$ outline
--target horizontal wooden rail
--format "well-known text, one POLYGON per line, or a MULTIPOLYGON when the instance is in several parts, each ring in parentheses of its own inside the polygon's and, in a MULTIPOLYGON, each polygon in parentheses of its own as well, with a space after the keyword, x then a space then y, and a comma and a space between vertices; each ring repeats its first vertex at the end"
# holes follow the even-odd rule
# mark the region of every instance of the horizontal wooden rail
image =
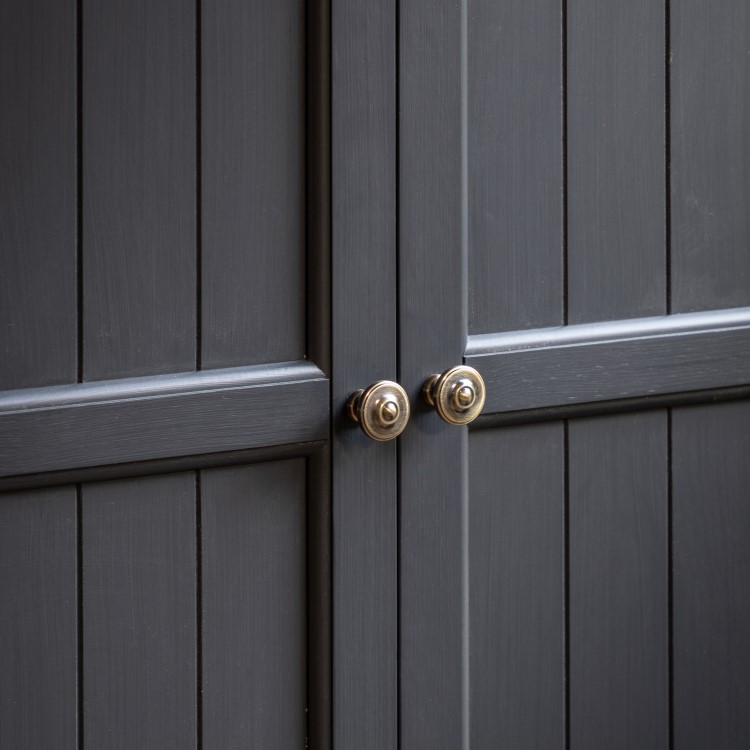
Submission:
POLYGON ((311 363, 299 362, 127 379, 4 392, 0 392, 0 477, 202 454, 252 449, 322 440, 328 435, 329 393, 327 377, 311 363))
POLYGON ((485 379, 488 394, 483 414, 500 413, 599 403, 720 389, 750 384, 750 307, 542 329, 501 334, 477 335, 469 338, 465 362, 476 368, 485 379))

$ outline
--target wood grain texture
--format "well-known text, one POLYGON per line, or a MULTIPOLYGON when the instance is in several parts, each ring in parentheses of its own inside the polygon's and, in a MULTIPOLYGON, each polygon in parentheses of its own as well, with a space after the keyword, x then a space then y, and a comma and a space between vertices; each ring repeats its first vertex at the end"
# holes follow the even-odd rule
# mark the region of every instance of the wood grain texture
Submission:
POLYGON ((0 397, 0 476, 92 466, 270 446, 326 439, 328 427, 328 382, 317 368, 305 362, 264 367, 234 368, 194 374, 137 378, 59 388, 29 390, 0 397))
POLYGON ((195 3, 185 0, 119 2, 106 0, 83 6, 83 89, 82 93, 83 181, 83 380, 184 371, 195 367, 195 239, 195 3))
POLYGON ((727 0, 718 8, 699 0, 680 0, 671 10, 671 83, 672 309, 677 312, 746 305, 750 303, 750 215, 748 211, 750 176, 750 56, 747 51, 750 34, 750 7, 745 0, 727 0))
POLYGON ((76 585, 76 493, 74 488, 58 488, 0 495, 0 666, 0 746, 4 748, 58 748, 65 750, 77 749, 77 608, 76 585))
POLYGON ((582 749, 664 748, 668 746, 668 631, 667 474, 668 452, 666 411, 571 421, 569 429, 569 492, 570 746, 582 749))
POLYGON ((420 392, 424 377, 460 362, 466 337, 465 273, 466 229, 465 198, 467 187, 462 137, 466 103, 462 80, 466 64, 466 18, 459 3, 442 4, 438 10, 419 2, 401 0, 399 27, 399 257, 400 365, 399 380, 410 396, 413 409, 409 426, 400 439, 399 577, 400 746, 406 748, 459 748, 468 733, 466 598, 467 431, 444 424, 423 402, 420 392))
POLYGON ((381 378, 397 380, 396 137, 396 5, 394 0, 376 3, 363 0, 332 4, 331 32, 332 96, 332 343, 332 421, 333 635, 333 747, 375 750, 397 746, 397 460, 395 443, 372 442, 345 418, 344 405, 349 394, 381 378))
POLYGON ((469 569, 470 626, 471 748, 478 750, 502 747, 560 749, 565 748, 564 649, 564 443, 562 423, 518 427, 470 434, 469 569))
POLYGON ((746 353, 750 344, 750 308, 728 310, 562 327, 515 334, 470 337, 466 362, 480 371, 487 386, 485 413, 541 408, 744 385, 750 382, 750 360, 746 353))
POLYGON ((76 381, 76 91, 76 5, 73 1, 32 0, 22 3, 2 3, 0 13, 0 181, 0 388, 20 388, 76 381))
MULTIPOLYGON (((554 325, 563 322, 562 103, 562 28, 561 5, 540 0, 512 0, 500 3, 490 0, 479 0, 468 5, 468 131, 463 135, 468 141, 469 331, 476 333, 554 325)), ((459 204, 450 208, 458 212, 459 204)))
POLYGON ((201 7, 201 160, 202 291, 201 366, 208 368, 299 359, 305 355, 305 272, 304 37, 305 3, 301 0, 278 0, 272 3, 248 3, 241 0, 206 0, 201 7))
POLYGON ((193 472, 180 474, 86 485, 82 487, 83 725, 86 746, 113 749, 139 748, 194 747, 196 743, 196 579, 195 480, 193 472))
POLYGON ((666 311, 665 207, 665 102, 664 3, 642 0, 623 3, 613 0, 578 0, 568 5, 567 29, 568 259, 568 321, 574 323, 661 314, 666 311))
POLYGON ((231 750, 243 748, 303 748, 306 736, 306 702, 305 463, 303 459, 246 467, 202 471, 201 486, 203 618, 203 747, 231 750))
POLYGON ((672 447, 673 484, 674 746, 676 750, 704 747, 726 750, 750 746, 750 715, 747 708, 750 697, 750 597, 747 589, 750 578, 750 505, 750 401, 739 404, 693 407, 673 410, 672 447))

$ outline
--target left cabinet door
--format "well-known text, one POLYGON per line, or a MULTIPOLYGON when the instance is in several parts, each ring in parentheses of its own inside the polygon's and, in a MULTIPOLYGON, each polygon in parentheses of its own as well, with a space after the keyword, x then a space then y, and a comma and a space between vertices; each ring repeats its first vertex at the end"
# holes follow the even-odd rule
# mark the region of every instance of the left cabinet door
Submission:
POLYGON ((0 8, 0 485, 0 748, 302 747, 311 737, 324 746, 330 724, 329 565, 327 454, 329 429, 328 330, 325 280, 328 249, 313 215, 325 197, 306 198, 322 158, 309 151, 322 126, 317 101, 310 95, 320 39, 307 39, 322 6, 291 0, 267 4, 225 0, 105 0, 98 2, 31 0, 0 8))

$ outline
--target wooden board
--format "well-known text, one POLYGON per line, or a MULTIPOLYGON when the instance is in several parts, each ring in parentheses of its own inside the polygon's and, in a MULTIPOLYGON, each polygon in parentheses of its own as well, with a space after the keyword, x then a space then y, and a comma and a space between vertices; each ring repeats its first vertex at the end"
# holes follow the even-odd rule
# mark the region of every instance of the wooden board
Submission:
POLYGON ((750 504, 750 402, 674 409, 672 425, 673 511, 673 574, 674 748, 678 749, 698 747, 726 750, 750 746, 750 643, 747 636, 750 631, 750 504))
POLYGON ((405 748, 460 747, 468 731, 468 704, 466 623, 468 615, 466 601, 468 491, 466 484, 468 464, 466 430, 451 428, 425 407, 420 391, 425 377, 460 362, 466 335, 466 174, 461 135, 466 108, 462 82, 466 67, 466 13, 458 3, 446 4, 439 13, 430 11, 423 2, 399 2, 399 296, 399 381, 409 393, 413 410, 408 427, 399 440, 399 512, 397 529, 399 548, 399 744, 405 748))
POLYGON ((194 370, 196 345, 195 308, 196 293, 195 62, 195 4, 179 0, 119 2, 106 0, 83 5, 82 113, 83 287, 83 380, 194 370))
POLYGON ((195 746, 197 733, 196 716, 197 675, 195 480, 193 472, 86 485, 82 486, 83 733, 86 746, 107 749, 183 747, 195 746))
POLYGON ((0 14, 0 249, 0 389, 28 387, 75 382, 77 369, 76 266, 76 6, 72 0, 31 0, 21 3, 2 3, 0 14))
POLYGON ((719 8, 702 0, 679 0, 671 9, 671 155, 672 309, 677 312, 733 307, 750 304, 750 214, 748 210, 748 172, 750 168, 750 58, 747 51, 750 34, 750 7, 745 0, 724 0, 719 8))
POLYGON ((77 593, 76 492, 74 487, 2 494, 0 497, 0 670, 0 748, 57 748, 71 750, 79 747, 77 735, 77 680, 78 658, 77 633, 77 593))
POLYGON ((475 432, 470 435, 469 567, 471 748, 478 750, 501 747, 563 749, 565 745, 564 552, 564 441, 562 423, 475 432))
POLYGON ((665 148, 665 98, 664 3, 642 0, 621 3, 616 0, 581 0, 568 4, 567 29, 567 91, 568 321, 574 323, 661 314, 666 311, 665 148))
POLYGON ((571 747, 592 750, 602 748, 667 748, 669 724, 668 691, 668 495, 667 476, 668 448, 666 414, 662 411, 571 421, 569 428, 569 520, 570 728, 571 747))
POLYGON ((469 329, 472 334, 559 324, 563 322, 563 114, 562 22, 561 5, 540 0, 512 0, 500 3, 490 0, 472 2, 468 12, 466 37, 459 42, 466 45, 467 62, 466 79, 466 129, 462 137, 467 140, 469 280, 469 329))
POLYGON ((200 106, 201 328, 201 366, 210 368, 300 359, 306 354, 305 327, 305 210, 304 101, 305 3, 300 0, 280 0, 270 3, 248 3, 241 0, 207 0, 201 4, 200 34, 201 66, 200 106))
POLYGON ((262 465, 212 470, 201 472, 202 658, 203 748, 304 748, 306 735, 306 687, 305 460, 299 459, 262 465))
POLYGON ((397 380, 397 194, 396 3, 349 0, 331 5, 331 127, 332 251, 331 303, 333 355, 331 381, 332 436, 333 632, 333 692, 332 721, 333 746, 366 750, 395 747, 398 741, 397 602, 397 456, 395 443, 374 443, 346 418, 344 407, 350 393, 382 378, 397 380))

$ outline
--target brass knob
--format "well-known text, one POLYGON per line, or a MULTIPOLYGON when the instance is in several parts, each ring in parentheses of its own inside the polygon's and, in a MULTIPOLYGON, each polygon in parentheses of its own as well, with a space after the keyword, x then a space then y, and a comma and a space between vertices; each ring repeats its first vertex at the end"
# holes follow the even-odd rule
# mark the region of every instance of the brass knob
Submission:
POLYGON ((376 441, 387 441, 395 438, 402 433, 408 422, 410 414, 410 406, 407 392, 397 383, 385 379, 372 384, 365 389, 353 392, 347 402, 347 411, 350 418, 359 425, 364 434, 376 441))
POLYGON ((441 374, 433 375, 425 381, 423 388, 423 394, 427 403, 435 408, 441 418, 450 424, 457 425, 463 425, 471 422, 481 413, 485 400, 485 386, 481 375, 473 368, 462 365, 447 370, 441 374))

